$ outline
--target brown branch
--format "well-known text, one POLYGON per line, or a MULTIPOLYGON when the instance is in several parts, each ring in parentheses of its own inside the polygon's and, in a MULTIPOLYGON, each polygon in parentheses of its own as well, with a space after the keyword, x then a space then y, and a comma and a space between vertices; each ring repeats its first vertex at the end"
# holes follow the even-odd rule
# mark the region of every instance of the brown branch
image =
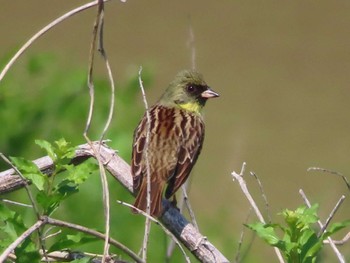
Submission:
MULTIPOLYGON (((80 12, 90 8, 98 4, 98 1, 92 1, 92 2, 85 4, 74 9, 70 11, 59 17, 47 25, 31 37, 16 53, 5 66, 0 73, 0 81, 2 80, 8 71, 14 64, 19 57, 38 39, 47 32, 56 26, 60 23, 74 15, 79 13, 80 12)), ((111 1, 109 0, 104 0, 104 2, 111 1)))
MULTIPOLYGON (((178 210, 171 205, 168 200, 163 200, 164 206, 166 210, 160 220, 189 250, 195 256, 202 262, 229 262, 221 252, 212 244, 191 224, 180 214, 178 210)), ((94 146, 99 148, 99 157, 111 175, 121 183, 133 195, 132 179, 130 167, 115 151, 104 144, 105 143, 94 142, 94 146)), ((7 192, 11 192, 23 187, 23 180, 17 175, 13 169, 8 170, 0 173, 0 194, 7 192)), ((79 146, 76 151, 76 156, 72 159, 72 163, 78 164, 84 161, 90 157, 94 157, 94 152, 88 144, 84 144, 79 146)), ((49 171, 53 169, 53 161, 48 157, 44 157, 36 160, 34 162, 39 168, 43 172, 50 175, 49 171)))
MULTIPOLYGON (((0 262, 4 262, 4 261, 16 247, 20 244, 29 236, 35 231, 40 229, 40 227, 47 224, 57 226, 73 229, 82 232, 96 237, 103 240, 107 237, 105 235, 97 231, 78 225, 55 219, 46 216, 42 216, 39 220, 24 232, 9 246, 6 249, 0 256, 0 262)), ((139 263, 145 262, 141 259, 132 251, 127 247, 119 242, 111 238, 108 239, 108 243, 122 250, 134 260, 139 263)), ((42 251, 45 257, 46 257, 46 251, 42 251)))
POLYGON ((39 220, 24 232, 12 243, 6 248, 0 256, 0 262, 4 262, 5 260, 15 248, 21 244, 24 240, 34 232, 37 230, 39 230, 40 227, 45 224, 45 221, 41 220, 39 220))
MULTIPOLYGON (((75 224, 55 219, 48 217, 42 217, 42 220, 51 225, 64 227, 80 231, 81 232, 94 236, 104 241, 106 237, 107 236, 97 231, 75 224)), ((109 237, 108 239, 108 243, 122 250, 137 262, 141 263, 144 261, 140 258, 132 251, 127 247, 119 242, 109 237)))
MULTIPOLYGON (((258 218, 260 222, 265 224, 266 222, 255 201, 249 191, 246 183, 243 177, 245 170, 246 165, 245 161, 242 165, 242 166, 241 170, 239 174, 234 171, 231 174, 234 180, 232 181, 237 180, 240 186, 242 191, 248 200, 253 210, 258 218)), ((274 247, 275 252, 278 258, 279 262, 284 263, 284 260, 280 251, 278 248, 274 247)))

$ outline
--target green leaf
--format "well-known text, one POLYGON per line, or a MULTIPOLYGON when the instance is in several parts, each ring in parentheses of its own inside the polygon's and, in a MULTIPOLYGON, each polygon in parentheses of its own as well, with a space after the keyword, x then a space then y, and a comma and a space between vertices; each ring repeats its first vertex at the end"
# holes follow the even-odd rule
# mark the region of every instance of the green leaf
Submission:
POLYGON ((10 157, 11 160, 16 167, 23 173, 40 173, 40 171, 38 167, 31 161, 25 159, 21 157, 10 157))
POLYGON ((4 205, 0 203, 0 221, 4 221, 9 219, 13 219, 15 214, 15 212, 11 210, 7 207, 4 205))
POLYGON ((94 242, 99 240, 98 238, 90 236, 80 232, 76 233, 78 234, 72 235, 66 235, 65 237, 59 238, 61 239, 50 247, 49 252, 54 251, 70 248, 69 249, 75 248, 88 243, 94 242))
POLYGON ((42 190, 44 189, 45 179, 46 181, 46 176, 42 174, 38 167, 31 161, 25 159, 21 157, 10 157, 11 160, 14 164, 20 171, 25 178, 29 180, 35 185, 37 189, 42 190))
POLYGON ((260 222, 255 223, 246 225, 249 228, 257 233, 259 237, 260 237, 264 240, 269 244, 273 246, 277 247, 281 249, 285 249, 285 244, 283 240, 280 240, 276 233, 274 229, 279 225, 275 224, 264 224, 260 222))
POLYGON ((39 146, 46 151, 50 158, 55 162, 56 162, 57 157, 55 153, 54 146, 53 148, 52 144, 47 141, 43 140, 35 140, 35 143, 39 146))
POLYGON ((63 180, 58 186, 56 193, 57 192, 62 197, 61 200, 62 200, 71 195, 78 192, 78 186, 70 181, 68 180, 63 180))
POLYGON ((327 238, 331 235, 332 235, 337 232, 341 230, 350 225, 350 220, 346 220, 342 222, 337 222, 332 224, 329 228, 322 236, 322 238, 323 240, 327 238))
POLYGON ((55 152, 60 160, 66 159, 70 159, 74 157, 75 151, 75 147, 71 147, 71 143, 67 142, 64 138, 62 138, 57 141, 55 141, 56 146, 55 152))
POLYGON ((54 211, 59 205, 63 197, 61 194, 57 193, 53 193, 49 195, 44 192, 45 191, 41 191, 37 193, 36 199, 39 205, 40 204, 44 211, 43 214, 47 215, 51 215, 54 211))
POLYGON ((33 183, 31 184, 34 184, 39 191, 40 191, 44 190, 45 180, 44 176, 41 174, 34 174, 28 173, 30 174, 25 174, 23 175, 33 183))
POLYGON ((306 231, 305 230, 299 240, 299 246, 301 250, 300 255, 300 256, 303 260, 303 262, 307 262, 308 258, 316 258, 317 255, 323 246, 323 244, 322 239, 319 239, 314 231, 310 229, 311 230, 306 231))
POLYGON ((86 181, 90 175, 98 169, 98 165, 94 163, 86 162, 77 166, 73 166, 69 165, 70 166, 65 166, 69 173, 67 179, 73 182, 78 185, 79 185, 86 181))
POLYGON ((16 239, 20 234, 26 230, 26 227, 23 222, 21 215, 9 209, 5 206, 1 204, 0 205, 0 218, 2 222, 0 226, 0 228, 12 241, 16 239))
POLYGON ((30 238, 27 238, 20 246, 16 247, 15 251, 16 259, 16 263, 25 263, 32 262, 30 263, 40 262, 41 260, 41 256, 38 250, 35 246, 35 245, 31 240, 30 238))

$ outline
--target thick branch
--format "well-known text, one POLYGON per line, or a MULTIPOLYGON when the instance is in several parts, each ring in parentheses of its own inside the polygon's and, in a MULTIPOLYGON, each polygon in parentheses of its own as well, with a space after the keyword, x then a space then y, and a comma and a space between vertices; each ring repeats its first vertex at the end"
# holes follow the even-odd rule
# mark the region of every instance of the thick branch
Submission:
MULTIPOLYGON (((166 211, 160 219, 162 222, 201 262, 229 262, 216 247, 211 244, 201 233, 180 214, 178 210, 171 206, 167 200, 163 200, 166 211)), ((120 182, 131 193, 135 195, 133 192, 132 179, 130 167, 115 151, 104 144, 99 145, 99 142, 95 142, 94 145, 99 150, 100 158, 103 163, 112 176, 120 182)), ((8 170, 0 173, 0 194, 14 191, 24 186, 23 180, 17 175, 13 169, 8 170)), ((87 143, 78 147, 76 151, 76 156, 72 159, 72 163, 78 164, 84 161, 90 157, 95 157, 92 149, 87 143)), ((42 172, 49 175, 53 168, 53 161, 47 156, 35 160, 34 162, 42 172)))

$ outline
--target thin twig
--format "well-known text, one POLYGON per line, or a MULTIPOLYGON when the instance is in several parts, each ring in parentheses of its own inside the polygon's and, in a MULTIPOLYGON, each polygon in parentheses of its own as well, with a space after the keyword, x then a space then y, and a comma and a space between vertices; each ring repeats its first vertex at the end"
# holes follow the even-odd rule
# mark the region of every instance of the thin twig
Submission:
MULTIPOLYGON (((160 220, 164 226, 178 238, 200 262, 220 262, 230 262, 210 241, 206 240, 205 244, 199 242, 204 239, 203 234, 196 230, 177 209, 170 205, 169 200, 163 199, 166 209, 160 220)), ((104 163, 106 170, 129 192, 133 195, 137 195, 133 191, 133 185, 131 171, 129 164, 118 155, 115 150, 109 147, 105 143, 102 144, 98 141, 93 142, 94 148, 100 149, 99 150, 98 158, 104 163)), ((24 187, 23 181, 16 173, 14 169, 8 169, 8 170, 0 172, 0 193, 6 193, 13 192, 24 187)), ((96 150, 93 149, 90 144, 87 143, 82 145, 77 146, 75 156, 71 159, 72 164, 78 165, 91 157, 97 159, 96 150)), ((52 160, 49 156, 44 156, 33 161, 45 175, 50 175, 53 170, 54 164, 52 160)))
MULTIPOLYGON (((110 105, 108 118, 105 125, 100 138, 100 141, 102 141, 111 123, 113 116, 114 112, 115 98, 115 84, 112 72, 106 51, 103 44, 104 21, 104 9, 102 8, 100 19, 99 36, 99 47, 98 49, 104 60, 108 74, 111 90, 110 105)), ((103 6, 103 1, 101 1, 101 2, 103 6)))
MULTIPOLYGON (((343 245, 349 241, 350 239, 350 232, 349 232, 340 240, 333 240, 334 244, 339 245, 343 245)), ((326 239, 324 242, 325 243, 329 243, 326 239)))
POLYGON ((62 233, 62 230, 59 230, 53 233, 48 235, 47 233, 56 227, 50 227, 44 234, 44 240, 51 238, 58 235, 62 233))
POLYGON ((245 180, 243 179, 243 175, 242 171, 246 170, 245 169, 246 163, 243 163, 241 171, 241 174, 237 174, 234 170, 231 174, 235 180, 237 180, 242 190, 242 191, 248 200, 258 218, 260 222, 265 223, 266 223, 258 207, 250 193, 247 187, 245 180))
MULTIPOLYGON (((28 185, 28 181, 14 164, 2 153, 0 153, 0 157, 8 164, 14 169, 21 178, 23 180, 25 189, 29 198, 30 202, 32 206, 37 219, 39 220, 40 219, 40 215, 39 210, 32 194, 30 190, 28 185)), ((40 229, 40 228, 37 229, 39 238, 39 243, 42 249, 45 251, 45 247, 42 233, 40 229)), ((44 256, 46 257, 45 253, 44 256)))
POLYGON ((332 210, 327 219, 325 223, 321 228, 317 235, 318 239, 326 230, 326 229, 328 226, 330 222, 339 208, 340 206, 343 202, 345 198, 345 197, 343 194, 340 199, 338 201, 334 208, 332 210))
MULTIPOLYGON (((109 247, 108 241, 110 237, 110 199, 109 190, 106 172, 105 170, 103 161, 102 161, 100 152, 101 150, 101 146, 100 144, 97 146, 92 143, 87 136, 85 138, 87 139, 88 143, 91 147, 92 151, 93 151, 97 161, 98 161, 100 177, 102 186, 103 203, 104 207, 105 225, 105 234, 104 255, 108 257, 108 253, 109 247)), ((105 261, 105 256, 102 260, 102 263, 106 262, 105 261)))
MULTIPOLYGON (((94 90, 93 73, 95 52, 96 48, 97 36, 99 36, 99 42, 100 44, 99 49, 106 62, 108 73, 112 79, 111 83, 113 84, 112 90, 114 90, 114 84, 113 77, 111 77, 111 72, 107 58, 105 52, 103 48, 103 29, 104 7, 104 0, 98 0, 98 4, 97 13, 95 21, 93 28, 92 37, 89 56, 88 83, 89 92, 90 96, 90 103, 88 117, 86 123, 86 127, 83 134, 85 138, 92 147, 96 154, 96 157, 98 161, 101 181, 103 193, 103 199, 105 222, 105 236, 104 251, 102 261, 102 263, 105 263, 109 253, 109 243, 108 243, 110 232, 110 214, 109 191, 107 179, 104 167, 99 154, 99 150, 95 149, 94 148, 87 134, 91 124, 94 107, 94 102, 95 100, 94 95, 95 91, 94 90)), ((109 116, 105 127, 102 133, 100 140, 102 140, 111 120, 111 115, 109 116)), ((110 115, 113 110, 111 107, 110 111, 110 115)), ((114 91, 113 93, 113 104, 114 102, 114 91)))
POLYGON ((4 199, 0 199, 1 202, 2 200, 2 202, 10 204, 15 205, 21 206, 29 208, 33 208, 33 206, 31 205, 26 204, 10 200, 4 199))
MULTIPOLYGON (((183 213, 184 207, 185 204, 186 206, 188 211, 191 219, 191 222, 197 230, 199 230, 197 222, 195 218, 195 215, 191 206, 188 198, 187 191, 189 184, 189 180, 185 180, 187 181, 181 186, 182 192, 181 190, 181 195, 179 203, 177 204, 179 209, 180 209, 180 212, 183 213)), ((166 255, 167 262, 169 262, 175 248, 176 243, 172 240, 171 240, 168 245, 166 255)))
POLYGON ((336 171, 333 171, 328 169, 317 167, 310 167, 306 170, 309 172, 310 171, 319 171, 335 175, 340 176, 341 176, 346 185, 348 189, 349 191, 350 189, 350 183, 347 178, 347 177, 340 173, 336 171))
MULTIPOLYGON (((265 224, 266 223, 258 207, 250 193, 248 189, 245 181, 243 178, 244 171, 245 171, 246 164, 245 161, 242 165, 241 171, 240 174, 237 174, 234 170, 231 174, 233 178, 233 180, 237 180, 240 186, 242 191, 248 200, 258 218, 260 222, 264 223, 265 224)), ((280 251, 278 248, 274 247, 275 252, 278 258, 279 262, 284 262, 284 260, 280 251)))
POLYGON ((183 254, 185 258, 186 262, 190 263, 190 260, 185 251, 182 247, 180 243, 174 234, 169 231, 162 223, 148 214, 132 205, 124 202, 122 201, 117 200, 117 203, 134 209, 139 213, 141 214, 161 227, 166 234, 171 237, 178 246, 183 254))
POLYGON ((186 183, 181 187, 182 189, 184 203, 185 203, 189 213, 191 220, 192 224, 194 225, 197 230, 199 229, 195 216, 194 212, 192 208, 188 198, 187 191, 188 181, 186 181, 186 183))
MULTIPOLYGON (((29 39, 16 53, 5 66, 1 72, 0 75, 0 83, 8 71, 13 65, 16 61, 33 43, 39 38, 54 27, 63 21, 70 17, 94 6, 98 4, 98 1, 92 1, 92 2, 85 4, 74 9, 70 11, 59 17, 50 23, 40 30, 29 39)), ((104 0, 104 2, 107 2, 111 0, 109 0, 104 0)))
MULTIPOLYGON (((242 261, 241 258, 241 251, 243 243, 246 227, 243 226, 241 231, 240 238, 238 244, 237 252, 235 258, 235 262, 237 263, 242 261)), ((250 208, 247 216, 245 222, 245 224, 247 224, 249 220, 251 213, 252 209, 250 208)), ((248 243, 251 245, 251 242, 248 243)))
MULTIPOLYGON (((145 92, 143 85, 142 76, 141 77, 142 71, 142 66, 140 66, 138 80, 139 78, 139 84, 142 94, 142 96, 146 112, 147 123, 146 127, 147 131, 146 132, 145 151, 144 151, 146 163, 146 169, 147 173, 146 177, 147 181, 147 206, 146 211, 148 215, 150 215, 151 197, 150 199, 151 191, 151 184, 150 165, 149 161, 148 148, 150 137, 150 126, 151 120, 150 116, 149 109, 145 92)), ((151 225, 150 222, 149 217, 146 217, 145 224, 145 230, 142 248, 142 257, 144 261, 147 261, 147 248, 149 237, 151 225)))
POLYGON ((0 262, 4 262, 5 260, 12 251, 18 246, 29 236, 34 232, 38 230, 39 230, 40 227, 45 224, 45 221, 43 220, 39 220, 24 232, 13 242, 6 248, 0 256, 0 262))
POLYGON ((97 35, 100 25, 100 18, 103 7, 101 5, 101 0, 97 0, 98 2, 98 8, 96 17, 95 22, 93 27, 91 45, 90 43, 89 59, 88 70, 87 83, 89 90, 90 100, 88 116, 86 123, 86 126, 84 132, 84 137, 86 137, 90 127, 92 119, 92 115, 94 110, 94 92, 95 94, 94 87, 93 76, 94 60, 96 47, 97 35))
MULTIPOLYGON (((343 256, 338 249, 334 243, 331 237, 328 237, 327 239, 330 245, 337 257, 340 263, 345 263, 344 257, 343 256)), ((310 202, 306 196, 303 190, 301 189, 300 188, 299 193, 302 197, 305 203, 309 208, 311 207, 311 203, 310 202)), ((319 220, 318 219, 318 224, 322 230, 323 226, 323 225, 321 221, 319 220)))
MULTIPOLYGON (((84 227, 83 226, 59 220, 48 217, 43 217, 44 220, 46 220, 47 224, 64 227, 76 230, 96 237, 104 241, 106 237, 107 236, 97 231, 84 227)), ((108 239, 108 240, 110 244, 120 249, 137 262, 141 263, 145 262, 140 258, 132 251, 126 246, 119 242, 111 238, 108 239)))
POLYGON ((265 204, 266 211, 268 219, 268 222, 271 223, 271 217, 270 213, 269 204, 265 193, 261 182, 259 178, 258 177, 255 172, 250 172, 250 176, 251 175, 257 180, 260 191, 265 204))
MULTIPOLYGON (((67 259, 72 260, 77 260, 81 259, 85 257, 89 257, 91 259, 87 262, 92 262, 97 263, 101 262, 103 255, 98 254, 94 253, 74 251, 54 251, 49 253, 48 254, 49 262, 67 262, 67 259)), ((127 262, 126 261, 122 261, 114 260, 112 259, 116 257, 116 255, 111 255, 112 261, 111 259, 110 263, 127 262)), ((40 254, 44 253, 40 250, 40 254)))

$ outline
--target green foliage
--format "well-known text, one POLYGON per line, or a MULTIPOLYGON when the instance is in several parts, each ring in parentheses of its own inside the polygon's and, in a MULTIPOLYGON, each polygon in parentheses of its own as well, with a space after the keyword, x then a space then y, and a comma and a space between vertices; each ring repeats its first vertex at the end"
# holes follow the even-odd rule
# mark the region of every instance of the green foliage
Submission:
POLYGON ((0 223, 1 221, 0 230, 1 230, 0 237, 1 235, 0 242, 0 249, 4 249, 23 232, 26 230, 26 226, 25 226, 21 216, 17 213, 11 210, 5 206, 0 203, 0 223))
POLYGON ((61 239, 56 242, 50 247, 49 252, 62 250, 67 248, 71 249, 79 247, 83 244, 85 244, 99 240, 97 238, 90 236, 80 232, 79 232, 73 235, 68 234, 64 237, 66 238, 61 239))
MULTIPOLYGON (((81 184, 86 181, 91 173, 97 170, 97 165, 87 162, 75 167, 69 163, 74 154, 74 148, 62 138, 52 144, 43 140, 37 140, 36 143, 45 150, 54 162, 54 168, 49 176, 42 173, 34 163, 23 158, 15 157, 11 157, 12 162, 25 178, 31 182, 33 187, 32 192, 37 192, 35 205, 39 210, 39 214, 49 216, 61 205, 62 201, 78 191, 81 184)), ((0 204, 0 218, 3 223, 0 227, 0 234, 3 238, 1 240, 0 245, 2 249, 6 248, 9 244, 19 237, 27 228, 22 219, 20 214, 0 204)), ((37 244, 32 235, 30 238, 25 239, 23 243, 14 250, 17 258, 17 262, 38 262, 41 258, 37 244)), ((97 240, 95 238, 79 233, 74 235, 63 235, 58 242, 54 243, 51 249, 60 248, 71 248, 97 240)))
POLYGON ((317 257, 323 246, 323 242, 326 238, 340 230, 350 225, 350 220, 339 223, 335 223, 330 226, 328 230, 319 237, 317 233, 315 224, 317 223, 318 219, 317 213, 318 205, 316 204, 308 208, 305 206, 298 207, 295 211, 285 209, 281 214, 286 225, 276 224, 266 224, 259 222, 246 225, 250 229, 257 233, 257 235, 265 241, 271 246, 279 248, 288 263, 312 263, 316 262, 317 257), (281 231, 283 235, 282 239, 278 236, 277 230, 281 231))
MULTIPOLYGON (((3 251, 27 229, 20 214, 11 210, 5 206, 0 203, 0 251, 3 251)), ((31 262, 40 262, 40 256, 38 248, 35 244, 34 236, 29 236, 23 243, 16 247, 14 251, 17 259, 16 262, 22 262, 20 263, 31 262)))
MULTIPOLYGON (((0 149, 6 156, 22 156, 10 159, 31 183, 30 188, 40 215, 54 215, 58 218, 96 229, 104 229, 102 194, 100 179, 96 171, 96 163, 90 160, 76 167, 70 165, 69 160, 73 153, 73 146, 86 142, 82 136, 85 126, 90 99, 86 81, 86 66, 75 68, 71 61, 64 63, 52 54, 43 53, 22 58, 20 67, 13 67, 0 83, 0 121, 2 125, 0 132, 0 149), (30 160, 40 157, 47 154, 56 162, 50 177, 42 174, 30 160), (62 139, 52 143, 48 143, 62 137, 69 138, 70 144, 62 139), (35 140, 40 137, 46 140, 35 140), (34 146, 33 141, 39 146, 34 146)), ((144 111, 138 81, 138 72, 124 82, 117 80, 114 118, 105 138, 112 140, 108 144, 127 160, 130 158, 133 131, 144 111)), ((113 200, 120 199, 131 202, 132 196, 113 179, 110 179, 111 199, 111 231, 113 236, 132 248, 138 249, 139 243, 135 242, 143 228, 143 218, 134 216, 130 219, 130 210, 116 204, 113 200)), ((35 213, 30 208, 10 205, 0 203, 0 250, 4 249, 37 220, 35 213)), ((93 140, 99 137, 108 115, 110 98, 109 81, 94 75, 95 89, 95 107, 89 137, 93 140)), ((103 242, 96 242, 90 237, 78 234, 72 230, 62 229, 62 233, 45 240, 45 248, 52 249, 59 247, 80 248, 93 253, 101 253, 103 242)), ((38 250, 38 234, 32 234, 15 252, 26 262, 36 262, 37 257, 32 254, 32 261, 25 258, 38 250)), ((28 198, 25 191, 21 190, 1 197, 28 204, 28 198)), ((144 68, 142 76, 145 88, 149 87, 152 78, 150 73, 144 68)), ((111 247, 111 252, 120 254, 120 250, 111 247)), ((0 170, 9 169, 1 161, 0 170)), ((73 262, 89 262, 84 257, 73 262)), ((158 253, 158 245, 154 250, 158 253)), ((2 60, 0 65, 4 65, 2 60)))
POLYGON ((78 188, 87 178, 90 173, 96 170, 96 165, 94 168, 91 163, 85 163, 77 167, 76 167, 68 163, 74 155, 74 148, 70 146, 70 144, 63 139, 61 139, 52 144, 43 140, 36 140, 36 143, 47 152, 48 156, 54 161, 54 168, 50 176, 44 175, 37 167, 34 163, 23 158, 15 157, 11 157, 12 161, 25 178, 27 179, 37 188, 38 192, 36 196, 36 200, 41 210, 41 215, 51 215, 60 204, 65 199, 71 195, 78 192, 78 188), (56 178, 58 174, 64 170, 68 170, 68 173, 64 173, 58 180, 56 178))
MULTIPOLYGON (((42 153, 32 143, 35 139, 42 138, 50 142, 62 137, 68 138, 73 145, 77 145, 85 141, 82 135, 84 130, 88 112, 90 99, 87 84, 87 76, 86 65, 80 66, 74 65, 71 60, 67 63, 47 52, 23 57, 21 67, 13 67, 0 83, 0 121, 2 125, 0 132, 0 149, 5 155, 22 156, 28 159, 32 159, 42 153)), ((115 112, 112 123, 105 137, 111 140, 111 146, 119 151, 122 157, 129 159, 130 155, 133 131, 142 115, 144 110, 138 80, 138 74, 137 69, 134 74, 125 81, 117 80, 115 112)), ((94 75, 95 91, 95 104, 92 122, 89 132, 89 137, 93 140, 99 138, 108 116, 111 92, 108 80, 94 75)), ((149 87, 152 80, 150 72, 145 68, 142 75, 145 88, 149 87)), ((4 164, 0 162, 0 168, 5 169, 4 164)), ((0 65, 5 64, 0 60, 0 65)))

